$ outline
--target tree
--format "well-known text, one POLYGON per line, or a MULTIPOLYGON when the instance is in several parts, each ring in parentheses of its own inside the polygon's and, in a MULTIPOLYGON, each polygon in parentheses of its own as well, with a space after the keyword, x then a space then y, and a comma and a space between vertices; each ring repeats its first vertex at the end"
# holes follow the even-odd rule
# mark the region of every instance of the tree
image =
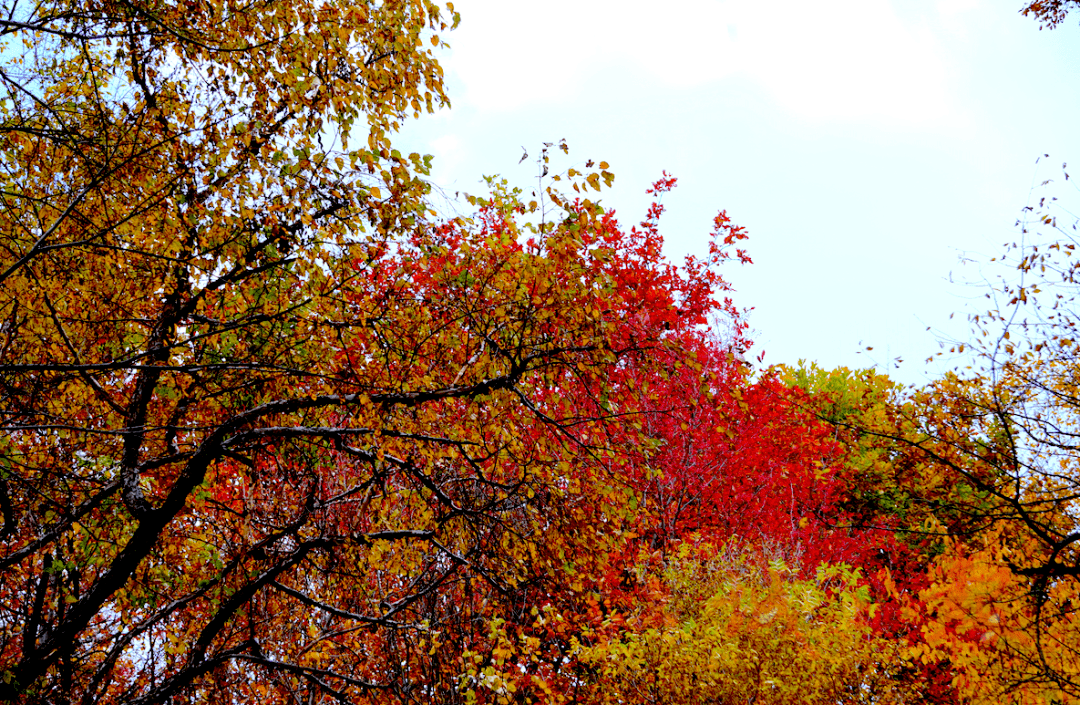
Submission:
MULTIPOLYGON (((425 165, 389 152, 387 137, 407 111, 445 102, 439 69, 426 42, 447 26, 439 6, 426 2, 357 6, 347 3, 179 4, 57 3, 7 6, 4 25, 2 258, 4 475, 2 480, 4 617, 2 642, 4 697, 49 699, 79 683, 75 697, 162 698, 222 663, 209 644, 239 607, 244 590, 223 587, 229 576, 252 569, 243 553, 222 557, 201 537, 211 526, 196 510, 203 485, 209 475, 228 485, 239 482, 222 462, 257 463, 238 443, 252 423, 327 405, 317 400, 325 371, 307 363, 316 351, 294 343, 314 327, 320 299, 333 295, 330 253, 356 247, 365 226, 387 230, 416 216, 424 186, 413 173, 425 165), (149 681, 117 677, 132 670, 131 653, 157 652, 171 616, 225 588, 217 613, 205 606, 203 641, 191 644, 187 665, 154 672, 149 681), (189 589, 165 590, 178 576, 168 568, 202 560, 219 568, 217 576, 194 574, 189 589), (366 146, 349 150, 347 140, 367 132, 366 146)), ((289 556, 273 562, 281 570, 314 550, 299 541, 289 556)))
POLYGON ((958 688, 967 697, 1024 702, 1076 702, 1080 697, 1078 666, 1080 579, 1080 534, 1077 530, 1080 472, 1077 465, 1080 397, 1077 392, 1076 219, 1049 197, 1024 212, 1018 241, 1007 247, 1002 262, 1013 267, 987 295, 994 304, 989 312, 972 316, 976 335, 971 342, 954 345, 954 351, 971 353, 974 363, 917 391, 904 411, 911 428, 895 438, 926 467, 957 485, 947 513, 962 518, 962 532, 946 521, 930 521, 926 528, 942 537, 942 552, 933 562, 930 585, 920 594, 922 605, 913 607, 913 619, 921 622, 926 641, 912 653, 925 663, 950 661, 958 688), (1051 235, 1037 235, 1039 228, 1051 230, 1051 235))
POLYGON ((921 691, 920 685, 898 681, 888 670, 899 662, 894 642, 874 634, 868 622, 875 608, 857 570, 848 566, 820 564, 809 578, 783 558, 783 552, 734 539, 721 546, 689 541, 682 543, 664 571, 668 620, 657 625, 636 624, 612 636, 581 647, 579 655, 595 682, 585 702, 606 703, 786 703, 791 701, 842 703, 905 703, 921 691))
POLYGON ((1040 23, 1040 27, 1054 28, 1063 22, 1068 12, 1078 4, 1076 0, 1033 0, 1021 10, 1021 14, 1035 19, 1040 23))
POLYGON ((581 679, 593 685, 583 697, 609 702, 735 702, 801 699, 825 702, 902 701, 916 693, 921 702, 956 703, 951 672, 935 663, 915 664, 905 658, 909 645, 923 643, 913 595, 929 585, 922 541, 904 541, 929 513, 911 497, 931 489, 946 497, 957 483, 924 484, 934 473, 895 452, 902 444, 866 433, 858 437, 850 430, 855 420, 877 423, 877 434, 895 428, 897 386, 881 375, 856 376, 848 371, 772 370, 755 377, 735 353, 741 344, 739 318, 735 318, 733 341, 691 331, 681 335, 695 354, 693 365, 667 364, 625 371, 627 389, 637 396, 648 446, 626 469, 644 512, 635 533, 641 534, 596 586, 596 617, 579 631, 581 679), (848 590, 859 594, 857 607, 841 598, 848 590), (830 581, 843 574, 843 589, 830 581), (837 631, 851 639, 840 645, 837 631), (842 602, 852 609, 833 612, 842 602))
MULTIPOLYGON (((915 409, 937 409, 951 418, 945 401, 929 402, 915 390, 902 388, 886 376, 872 370, 853 371, 846 368, 823 370, 813 364, 780 370, 781 378, 805 392, 803 408, 828 425, 841 450, 835 459, 834 503, 825 522, 846 526, 849 532, 874 538, 850 560, 865 571, 877 607, 872 623, 877 634, 903 645, 892 668, 898 680, 918 685, 921 702, 956 703, 972 693, 955 687, 956 670, 950 658, 922 659, 920 654, 934 650, 928 644, 940 642, 939 628, 949 629, 933 615, 935 598, 930 589, 939 568, 937 559, 956 537, 971 537, 983 531, 984 495, 964 476, 945 467, 921 448, 926 436, 915 409)), ((978 481, 989 481, 987 466, 966 461, 961 466, 978 481)), ((975 690, 986 685, 976 678, 972 683, 975 690)))
MULTIPOLYGON (((504 625, 527 625, 528 606, 578 588, 619 545, 633 513, 618 478, 641 439, 632 398, 613 409, 621 369, 655 359, 693 360, 676 333, 703 323, 714 310, 722 241, 710 261, 678 269, 662 260, 657 239, 624 230, 594 204, 547 194, 561 209, 537 228, 516 223, 531 206, 497 184, 474 220, 434 218, 424 197, 427 159, 393 150, 389 139, 406 115, 444 103, 440 68, 430 52, 456 15, 424 0, 363 3, 264 2, 15 4, 5 12, 0 194, 0 399, 0 700, 23 702, 369 701, 496 700, 506 693, 488 671, 507 662, 504 625)), ((557 639, 506 670, 542 698, 566 659, 557 639)), ((603 164, 574 183, 594 187, 611 176, 603 164)))

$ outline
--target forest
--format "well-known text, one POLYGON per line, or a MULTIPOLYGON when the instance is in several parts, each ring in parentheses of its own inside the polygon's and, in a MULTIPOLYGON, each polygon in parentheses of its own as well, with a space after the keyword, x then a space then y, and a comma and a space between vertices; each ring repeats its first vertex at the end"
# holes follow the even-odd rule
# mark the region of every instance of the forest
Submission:
MULTIPOLYGON (((549 143, 537 157, 538 189, 491 177, 463 214, 441 211, 430 196, 431 157, 394 148, 404 121, 449 104, 438 53, 460 16, 432 0, 39 0, 4 0, 0 41, 0 703, 264 703, 447 704, 1080 703, 1080 349, 1076 222, 1036 209, 1031 230, 998 254, 1016 274, 995 290, 958 350, 973 362, 920 387, 902 387, 881 371, 753 364, 750 331, 724 272, 752 262, 748 233, 723 210, 715 217, 708 256, 673 263, 663 252, 663 199, 677 179, 659 174, 641 223, 623 223, 595 200, 615 177, 606 161, 568 162, 566 142, 549 143)), ((1032 20, 1051 26, 1066 20, 1074 0, 1028 5, 1032 20)))

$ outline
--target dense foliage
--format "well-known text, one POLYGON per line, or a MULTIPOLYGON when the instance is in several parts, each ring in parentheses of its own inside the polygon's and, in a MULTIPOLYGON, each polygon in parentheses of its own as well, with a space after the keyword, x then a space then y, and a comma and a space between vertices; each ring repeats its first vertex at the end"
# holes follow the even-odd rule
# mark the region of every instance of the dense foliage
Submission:
POLYGON ((754 370, 743 356, 752 343, 721 268, 748 262, 742 229, 718 213, 707 258, 674 265, 662 255, 661 200, 676 180, 659 179, 643 222, 629 228, 587 197, 613 178, 604 161, 550 175, 531 196, 493 178, 469 216, 442 217, 427 200, 429 157, 402 154, 390 143, 405 118, 447 103, 435 50, 458 16, 430 1, 51 2, 3 6, 0 121, 0 701, 27 703, 407 703, 1080 702, 1080 626, 1074 232, 1063 226, 1046 242, 1013 247, 1020 279, 999 290, 1007 303, 979 319, 982 368, 905 390, 878 373, 803 367, 754 370))

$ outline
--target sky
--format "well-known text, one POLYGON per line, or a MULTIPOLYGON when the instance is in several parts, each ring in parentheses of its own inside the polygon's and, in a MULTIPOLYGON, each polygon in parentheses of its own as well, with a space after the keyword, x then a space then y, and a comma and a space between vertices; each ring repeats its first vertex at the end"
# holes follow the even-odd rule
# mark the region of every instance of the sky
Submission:
POLYGON ((451 48, 440 54, 453 107, 409 124, 397 141, 411 150, 434 155, 433 182, 445 192, 484 193, 481 176, 497 174, 526 189, 536 185, 536 162, 518 163, 524 151, 535 157, 542 143, 566 139, 571 153, 552 158, 554 170, 579 167, 589 158, 610 162, 616 185, 599 196, 627 226, 642 220, 650 201, 644 190, 665 171, 679 179, 678 188, 665 196, 662 224, 667 255, 676 260, 706 253, 712 219, 721 208, 750 233, 747 248, 755 264, 723 270, 747 316, 764 365, 812 360, 825 368, 878 366, 904 383, 923 383, 962 361, 949 356, 925 362, 940 351, 939 341, 969 337, 966 314, 987 309, 985 279, 995 274, 990 259, 1017 237, 1016 219, 1047 188, 1068 190, 1060 165, 1080 156, 1080 11, 1052 32, 1019 15, 1020 0, 773 0, 769 3, 724 0, 608 1, 596 0, 460 0, 461 26, 446 36, 451 48))

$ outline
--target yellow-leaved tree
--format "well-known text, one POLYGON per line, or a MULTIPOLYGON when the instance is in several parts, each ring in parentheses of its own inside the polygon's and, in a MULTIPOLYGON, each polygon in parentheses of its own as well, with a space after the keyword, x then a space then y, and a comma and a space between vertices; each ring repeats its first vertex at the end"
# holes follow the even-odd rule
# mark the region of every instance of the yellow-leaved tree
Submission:
POLYGON ((664 622, 656 626, 640 619, 613 633, 598 634, 578 650, 592 680, 586 701, 605 704, 632 703, 714 704, 815 702, 826 703, 909 703, 914 686, 895 677, 891 670, 901 665, 897 643, 874 633, 868 623, 875 608, 858 570, 847 566, 822 564, 812 577, 802 577, 781 552, 735 538, 719 547, 692 539, 682 543, 665 565, 658 606, 664 622))

